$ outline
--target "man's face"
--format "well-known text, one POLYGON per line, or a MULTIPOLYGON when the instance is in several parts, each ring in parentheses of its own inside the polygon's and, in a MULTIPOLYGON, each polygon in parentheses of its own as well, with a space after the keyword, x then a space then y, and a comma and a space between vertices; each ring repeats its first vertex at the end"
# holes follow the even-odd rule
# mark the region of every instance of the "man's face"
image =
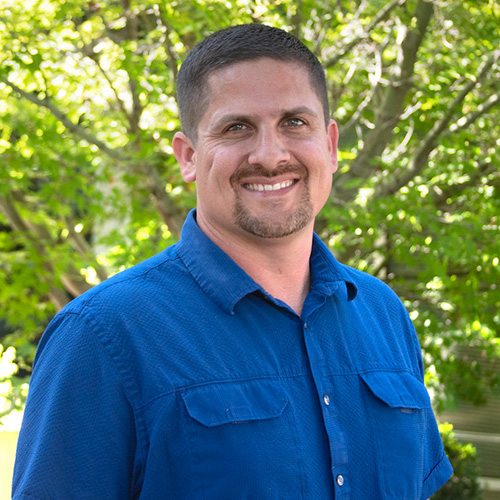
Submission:
POLYGON ((315 217, 327 200, 331 187, 331 178, 337 167, 336 155, 337 129, 333 120, 325 130, 323 109, 320 101, 311 87, 307 71, 302 65, 266 58, 241 62, 216 71, 208 77, 209 105, 198 126, 198 138, 195 146, 181 133, 174 139, 174 148, 185 180, 197 182, 197 221, 204 232, 219 238, 237 237, 282 238, 312 228, 315 217))

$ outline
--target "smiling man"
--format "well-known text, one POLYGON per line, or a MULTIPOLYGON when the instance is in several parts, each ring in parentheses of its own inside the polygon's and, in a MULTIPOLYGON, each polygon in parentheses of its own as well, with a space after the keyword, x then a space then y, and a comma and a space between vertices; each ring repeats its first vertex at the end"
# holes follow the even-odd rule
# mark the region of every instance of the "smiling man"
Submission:
POLYGON ((179 133, 175 136, 173 146, 185 180, 197 182, 197 224, 203 232, 273 296, 282 300, 299 314, 309 289, 309 258, 311 251, 314 219, 327 200, 336 167, 337 126, 333 120, 326 120, 322 102, 312 87, 307 69, 299 62, 260 57, 223 66, 205 78, 209 100, 196 128, 196 135, 179 133))
POLYGON ((452 471, 444 452, 425 385, 419 344, 405 308, 388 287, 374 278, 338 263, 313 231, 314 219, 327 201, 336 167, 337 128, 329 113, 324 71, 315 56, 295 38, 279 29, 253 24, 233 27, 211 35, 191 51, 178 74, 178 97, 183 131, 177 133, 172 144, 185 181, 197 183, 197 207, 187 218, 180 242, 153 258, 110 279, 72 302, 50 324, 39 345, 18 450, 13 489, 13 499, 163 499, 208 500, 265 499, 425 500, 446 482, 452 471))

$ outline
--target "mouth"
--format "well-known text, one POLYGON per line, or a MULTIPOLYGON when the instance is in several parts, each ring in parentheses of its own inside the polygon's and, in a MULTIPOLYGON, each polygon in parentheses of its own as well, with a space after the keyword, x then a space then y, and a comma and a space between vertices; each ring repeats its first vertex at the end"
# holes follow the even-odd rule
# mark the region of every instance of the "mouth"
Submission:
POLYGON ((299 181, 297 180, 286 180, 286 181, 275 183, 249 183, 241 185, 246 189, 250 191, 278 191, 289 187, 299 181))

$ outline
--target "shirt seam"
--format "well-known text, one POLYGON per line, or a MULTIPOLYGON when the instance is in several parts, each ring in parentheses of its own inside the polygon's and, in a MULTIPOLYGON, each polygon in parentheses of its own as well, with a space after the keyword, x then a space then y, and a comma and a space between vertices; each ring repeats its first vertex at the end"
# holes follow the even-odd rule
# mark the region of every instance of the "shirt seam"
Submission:
POLYGON ((152 398, 142 405, 140 409, 147 407, 155 401, 164 397, 184 391, 196 389, 201 387, 205 387, 218 384, 226 384, 246 382, 250 382, 259 380, 283 380, 307 377, 308 373, 302 373, 298 374, 295 374, 283 376, 284 375, 273 375, 265 376, 247 377, 228 379, 222 379, 212 380, 208 382, 204 382, 179 386, 164 392, 152 398))
MULTIPOLYGON (((352 371, 354 370, 343 372, 339 372, 331 373, 333 372, 328 372, 325 374, 334 377, 348 376, 355 375, 362 375, 370 373, 384 372, 397 373, 407 373, 416 376, 416 372, 408 368, 381 367, 379 368, 375 368, 363 369, 352 371)), ((421 380, 417 377, 419 381, 421 380)))
MULTIPOLYGON (((153 397, 139 407, 137 407, 137 411, 142 411, 156 401, 170 395, 199 388, 213 385, 224 384, 239 383, 266 380, 287 380, 307 377, 311 375, 307 373, 296 373, 298 374, 282 375, 270 375, 250 377, 246 377, 227 379, 220 379, 197 383, 181 385, 166 391, 153 397)), ((375 369, 354 371, 342 373, 331 374, 329 373, 325 375, 335 376, 333 377, 344 376, 359 376, 368 373, 379 372, 406 373, 415 376, 415 373, 408 369, 382 369, 375 369)))
POLYGON ((128 378, 127 372, 121 369, 118 358, 103 340, 97 332, 99 328, 93 320, 88 311, 80 311, 67 311, 62 314, 77 316, 88 325, 89 331, 95 338, 104 351, 111 362, 118 375, 119 379, 122 384, 124 395, 129 402, 133 413, 137 429, 137 448, 139 460, 138 475, 136 476, 137 485, 140 485, 143 475, 143 467, 146 462, 147 451, 149 440, 149 435, 146 423, 143 417, 142 405, 137 404, 138 396, 133 394, 138 392, 133 388, 133 384, 128 378))
MULTIPOLYGON (((94 300, 96 298, 105 291, 120 284, 142 278, 144 278, 151 272, 155 270, 161 266, 169 262, 173 262, 179 260, 184 264, 181 258, 176 251, 176 255, 171 257, 167 257, 163 259, 160 263, 149 268, 137 275, 124 277, 111 283, 107 284, 98 290, 95 291, 91 297, 81 304, 80 310, 74 311, 67 311, 67 313, 80 314, 90 307, 91 304, 94 300)), ((126 269, 122 272, 126 273, 126 269)), ((131 269, 135 266, 133 266, 128 269, 131 269)))
POLYGON ((424 485, 428 479, 432 476, 438 467, 442 464, 445 459, 447 460, 447 457, 445 453, 443 452, 439 460, 435 466, 433 467, 429 473, 425 478, 422 483, 422 485, 424 485))

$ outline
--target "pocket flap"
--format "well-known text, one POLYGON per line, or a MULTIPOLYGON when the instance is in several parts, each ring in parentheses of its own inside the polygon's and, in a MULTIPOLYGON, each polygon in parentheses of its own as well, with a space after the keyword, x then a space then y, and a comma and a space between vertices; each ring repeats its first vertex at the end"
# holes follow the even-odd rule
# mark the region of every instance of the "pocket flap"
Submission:
POLYGON ((415 376, 405 372, 369 372, 361 375, 363 380, 374 395, 392 408, 409 408, 416 409, 431 408, 430 398, 424 384, 418 380, 415 376))
POLYGON ((190 389, 181 394, 190 416, 204 426, 211 427, 229 423, 270 419, 281 415, 288 403, 287 399, 279 383, 275 381, 263 380, 241 382, 211 384, 190 389))

